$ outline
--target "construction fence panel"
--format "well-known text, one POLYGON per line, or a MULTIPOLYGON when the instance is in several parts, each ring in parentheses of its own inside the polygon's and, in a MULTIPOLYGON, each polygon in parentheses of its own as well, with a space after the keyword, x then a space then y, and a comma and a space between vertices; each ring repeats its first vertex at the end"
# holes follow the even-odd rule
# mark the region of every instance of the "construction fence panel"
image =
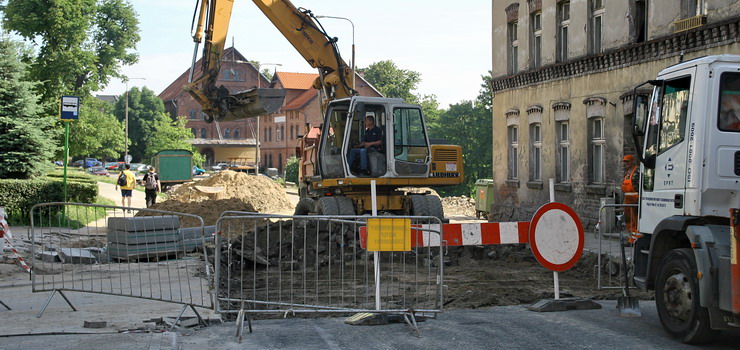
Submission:
MULTIPOLYGON (((628 246, 624 247, 627 263, 626 268, 622 261, 621 249, 622 241, 626 242, 629 235, 625 228, 625 209, 637 207, 635 204, 618 204, 602 203, 599 210, 600 216, 599 224, 596 233, 598 240, 598 257, 597 264, 594 268, 597 279, 597 289, 619 289, 623 288, 625 279, 623 278, 625 273, 632 274, 632 253, 633 255, 632 247, 628 246)), ((632 275, 628 276, 631 280, 632 275)))
POLYGON ((305 216, 287 216, 234 212, 227 212, 218 220, 215 258, 216 280, 215 287, 216 311, 225 314, 244 312, 249 313, 331 313, 364 312, 402 313, 411 311, 432 314, 442 312, 443 272, 442 254, 444 242, 439 240, 440 220, 434 217, 305 216), (378 251, 379 283, 376 283, 375 265, 375 253, 363 248, 361 231, 367 232, 367 221, 371 218, 386 218, 405 221, 410 230, 405 231, 397 226, 381 228, 381 234, 396 237, 385 241, 387 251, 378 251), (430 242, 429 235, 437 237, 435 243, 422 246, 413 242, 430 242), (410 239, 416 234, 419 239, 410 239))
POLYGON ((45 203, 34 206, 31 211, 32 275, 32 292, 61 291, 71 291, 117 295, 162 301, 207 308, 213 308, 211 293, 213 270, 204 247, 208 241, 212 241, 216 226, 205 227, 202 218, 196 215, 156 210, 78 203, 45 203))

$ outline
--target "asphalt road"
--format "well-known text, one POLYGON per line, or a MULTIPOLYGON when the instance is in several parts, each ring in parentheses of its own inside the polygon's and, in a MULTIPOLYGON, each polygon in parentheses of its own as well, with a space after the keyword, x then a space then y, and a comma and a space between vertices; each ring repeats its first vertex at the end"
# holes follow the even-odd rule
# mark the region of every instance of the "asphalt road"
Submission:
MULTIPOLYGON (((602 301, 603 308, 599 310, 574 311, 543 313, 529 311, 523 306, 510 306, 468 310, 452 310, 441 314, 438 318, 419 323, 421 337, 417 337, 407 324, 393 324, 377 326, 351 326, 343 323, 343 318, 302 319, 298 318, 253 321, 253 334, 246 333, 242 342, 238 343, 235 337, 236 325, 232 322, 195 330, 189 329, 176 333, 128 333, 64 334, 0 337, 0 349, 162 349, 405 349, 552 349, 738 349, 740 345, 740 332, 724 332, 712 345, 692 346, 679 343, 668 337, 659 324, 654 303, 642 301, 642 318, 619 318, 616 313, 616 301, 602 301)), ((66 316, 74 317, 75 312, 67 311, 66 316)))

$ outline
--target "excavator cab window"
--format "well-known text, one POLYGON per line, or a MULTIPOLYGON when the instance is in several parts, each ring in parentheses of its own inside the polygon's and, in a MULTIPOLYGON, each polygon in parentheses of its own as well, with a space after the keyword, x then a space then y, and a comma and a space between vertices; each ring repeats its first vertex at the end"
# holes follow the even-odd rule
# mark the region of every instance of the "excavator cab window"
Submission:
POLYGON ((402 175, 419 175, 424 174, 428 171, 429 151, 426 132, 422 117, 421 110, 417 108, 395 108, 393 116, 394 120, 393 137, 394 145, 393 145, 396 173, 402 175))
POLYGON ((347 123, 349 114, 346 106, 340 105, 332 108, 329 112, 329 116, 327 120, 328 124, 323 125, 321 141, 323 140, 320 150, 322 160, 320 165, 322 175, 327 178, 338 178, 344 176, 342 162, 344 134, 345 127, 347 123))

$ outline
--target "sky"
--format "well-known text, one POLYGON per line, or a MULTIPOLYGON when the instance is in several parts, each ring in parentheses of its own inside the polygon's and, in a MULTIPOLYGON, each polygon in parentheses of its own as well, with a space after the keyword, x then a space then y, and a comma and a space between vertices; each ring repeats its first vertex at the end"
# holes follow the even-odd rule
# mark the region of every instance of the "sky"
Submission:
MULTIPOLYGON (((356 67, 361 68, 382 60, 393 60, 399 68, 419 72, 422 80, 415 93, 425 95, 436 95, 441 108, 466 100, 475 100, 480 90, 482 78, 491 68, 491 0, 460 1, 418 0, 291 0, 295 6, 309 9, 316 15, 344 17, 354 22, 354 40, 356 48, 356 67)), ((190 32, 195 0, 130 0, 139 16, 141 39, 137 46, 139 61, 136 65, 122 67, 122 73, 129 77, 129 88, 144 85, 158 94, 190 67, 194 46, 190 32)), ((315 72, 255 5, 250 0, 235 0, 226 47, 230 47, 233 39, 235 46, 247 59, 267 63, 279 63, 278 71, 310 73, 315 72)), ((325 18, 320 20, 329 35, 339 38, 339 50, 346 62, 350 62, 353 33, 350 21, 325 18)), ((97 94, 122 95, 126 86, 118 79, 113 79, 109 85, 97 94)), ((274 70, 275 66, 264 65, 263 68, 274 70)))

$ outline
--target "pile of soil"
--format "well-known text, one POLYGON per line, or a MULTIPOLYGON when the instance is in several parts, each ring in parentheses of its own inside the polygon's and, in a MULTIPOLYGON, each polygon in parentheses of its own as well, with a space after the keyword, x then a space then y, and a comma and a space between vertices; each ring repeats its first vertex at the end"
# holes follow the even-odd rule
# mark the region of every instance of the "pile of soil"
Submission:
MULTIPOLYGON (((262 176, 249 175, 245 173, 226 170, 200 181, 181 185, 172 192, 168 200, 154 205, 150 208, 198 215, 202 217, 205 225, 215 225, 218 219, 224 211, 235 211, 269 213, 279 213, 292 210, 292 207, 283 188, 269 178, 262 176)), ((188 227, 199 226, 199 221, 189 217, 181 217, 181 227, 188 227)), ((136 215, 159 215, 154 213, 141 212, 136 215)))
POLYGON ((441 200, 444 210, 445 215, 454 216, 464 216, 475 217, 475 199, 464 196, 459 197, 445 197, 441 198, 441 200))
POLYGON ((226 170, 197 182, 185 184, 179 187, 170 194, 170 200, 186 203, 209 201, 221 199, 238 199, 260 213, 275 213, 293 209, 283 188, 267 177, 263 176, 249 175, 245 173, 226 170), (220 187, 224 189, 217 193, 204 193, 197 189, 201 186, 210 187, 220 187))
MULTIPOLYGON (((194 202, 183 202, 176 200, 169 200, 156 204, 150 208, 155 209, 169 211, 192 214, 202 217, 206 226, 215 224, 224 211, 236 211, 255 212, 256 210, 252 205, 236 198, 231 199, 209 200, 194 202)), ((180 217, 181 227, 193 227, 200 226, 200 222, 192 217, 184 216, 180 217)), ((157 213, 140 211, 136 216, 145 215, 160 215, 157 213)))

